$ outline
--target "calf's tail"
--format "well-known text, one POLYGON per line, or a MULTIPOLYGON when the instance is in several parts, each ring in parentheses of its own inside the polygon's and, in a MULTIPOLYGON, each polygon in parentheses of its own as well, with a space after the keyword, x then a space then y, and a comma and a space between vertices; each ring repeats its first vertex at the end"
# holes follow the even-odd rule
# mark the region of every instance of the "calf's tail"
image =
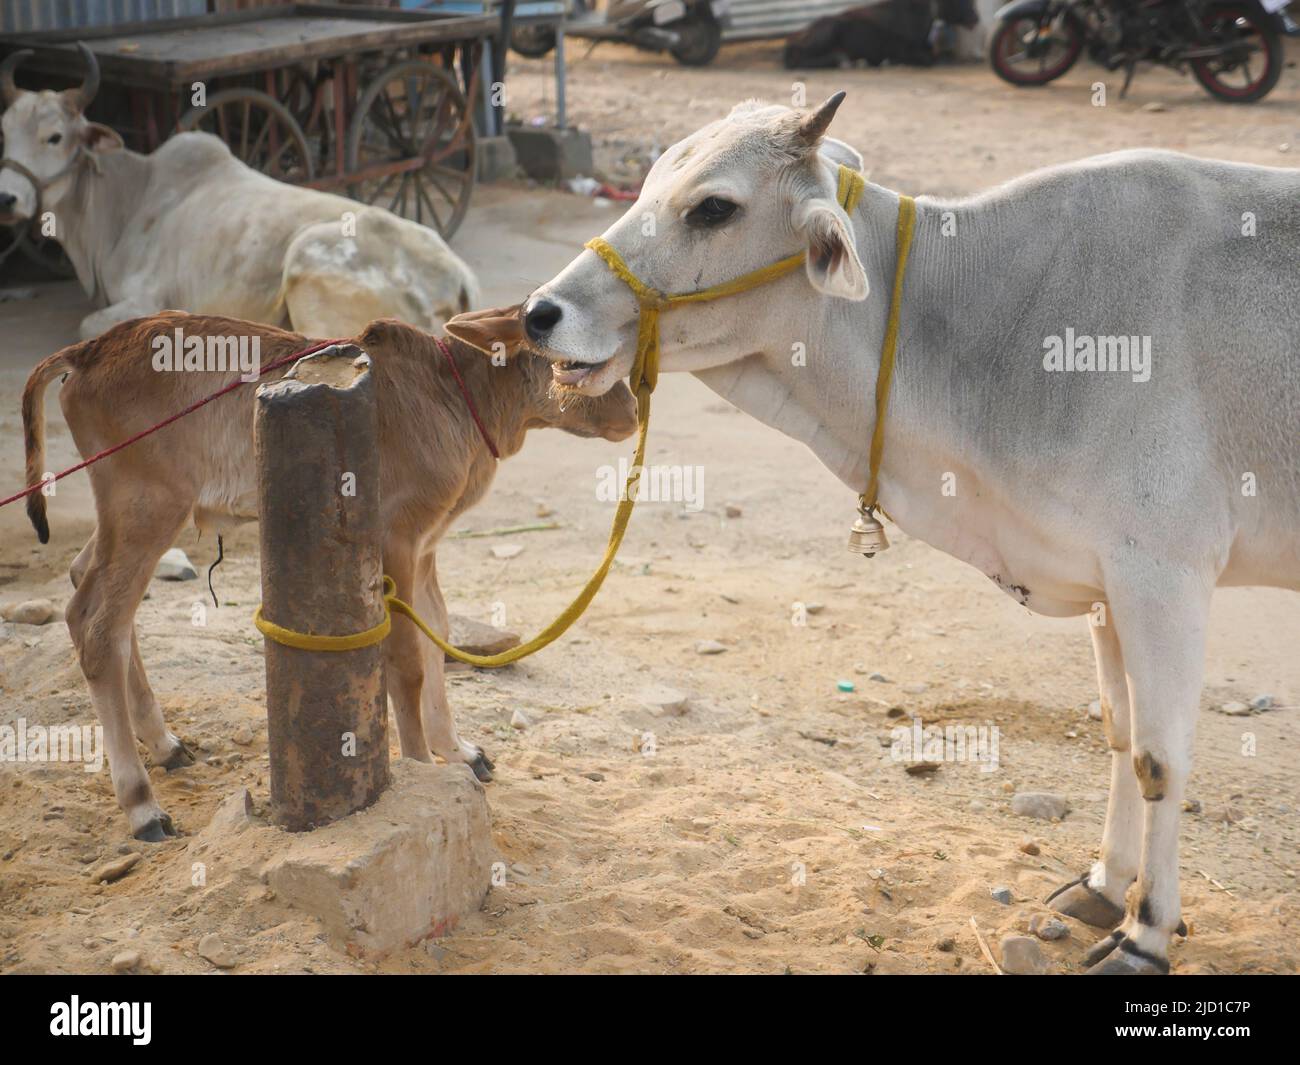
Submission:
MULTIPOLYGON (((71 368, 68 357, 72 349, 66 349, 50 356, 37 365, 27 380, 22 396, 21 406, 26 458, 26 484, 31 485, 41 482, 45 475, 45 434, 44 395, 48 384, 71 368)), ((27 497, 26 506, 27 513, 41 543, 48 543, 50 535, 46 512, 46 496, 38 490, 27 497)))

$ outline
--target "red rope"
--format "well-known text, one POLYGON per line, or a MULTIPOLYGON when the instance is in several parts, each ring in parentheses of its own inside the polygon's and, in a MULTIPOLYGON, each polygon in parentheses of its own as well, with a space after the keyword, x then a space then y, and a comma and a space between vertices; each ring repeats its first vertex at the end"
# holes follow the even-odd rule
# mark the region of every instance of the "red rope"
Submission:
MULTIPOLYGON (((71 474, 79 471, 147 437, 194 412, 218 398, 249 382, 237 379, 218 391, 192 404, 183 410, 115 445, 102 451, 79 463, 24 489, 16 494, 0 501, 0 508, 41 490, 44 485, 55 482, 71 474)), ((341 340, 326 340, 261 367, 258 373, 259 377, 284 365, 322 350, 332 345, 345 342, 341 340)))
POLYGON ((453 374, 465 400, 472 418, 482 438, 495 459, 500 459, 499 452, 481 420, 471 395, 461 375, 453 355, 449 347, 441 338, 435 337, 435 341, 449 363, 453 374))

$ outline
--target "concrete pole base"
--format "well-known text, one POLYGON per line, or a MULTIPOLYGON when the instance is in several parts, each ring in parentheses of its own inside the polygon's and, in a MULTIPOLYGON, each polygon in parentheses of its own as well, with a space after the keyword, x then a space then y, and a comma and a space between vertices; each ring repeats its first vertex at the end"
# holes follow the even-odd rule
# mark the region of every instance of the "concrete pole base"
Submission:
POLYGON ((305 834, 283 833, 284 852, 264 865, 261 878, 286 902, 321 919, 334 945, 354 956, 372 960, 452 931, 461 918, 478 910, 489 890, 494 857, 486 792, 466 765, 433 765, 402 759, 392 764, 392 784, 371 807, 305 834))

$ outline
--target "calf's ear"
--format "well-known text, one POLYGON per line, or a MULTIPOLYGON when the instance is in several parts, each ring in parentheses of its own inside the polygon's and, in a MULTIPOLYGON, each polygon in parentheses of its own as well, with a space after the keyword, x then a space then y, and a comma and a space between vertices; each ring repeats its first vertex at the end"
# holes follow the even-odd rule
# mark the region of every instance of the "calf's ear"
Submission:
POLYGON ((824 198, 807 201, 800 209, 796 224, 807 244, 806 270, 813 287, 823 294, 856 302, 865 300, 869 293, 869 283, 856 249, 851 228, 847 216, 837 204, 824 198))
POLYGON ((82 134, 82 142, 89 151, 97 153, 116 151, 122 149, 124 145, 122 137, 113 129, 105 125, 89 122, 85 124, 82 134))
POLYGON ((446 322, 445 329, 448 334, 474 347, 488 355, 512 357, 526 346, 526 338, 523 326, 521 305, 510 307, 460 313, 446 322))

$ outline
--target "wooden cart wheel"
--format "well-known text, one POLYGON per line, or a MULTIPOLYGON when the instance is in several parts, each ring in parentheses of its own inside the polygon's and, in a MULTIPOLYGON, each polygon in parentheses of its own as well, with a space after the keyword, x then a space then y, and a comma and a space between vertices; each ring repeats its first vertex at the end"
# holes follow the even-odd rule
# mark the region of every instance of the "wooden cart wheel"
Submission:
POLYGON ((281 181, 297 184, 310 182, 315 175, 308 143, 301 128, 289 110, 267 93, 247 88, 232 88, 218 91, 209 97, 206 106, 192 108, 182 115, 177 125, 178 132, 198 130, 216 135, 227 145, 235 156, 251 168, 281 181))
POLYGON ((443 68, 421 60, 407 60, 386 69, 362 92, 347 135, 346 162, 349 176, 373 169, 380 171, 349 184, 349 194, 358 200, 388 208, 393 212, 435 228, 447 239, 455 232, 467 212, 475 175, 476 135, 466 101, 452 76, 443 68), (420 159, 418 166, 382 173, 384 168, 420 159))
POLYGON ((61 279, 73 279, 76 275, 75 268, 62 246, 56 241, 29 229, 18 239, 17 244, 25 257, 55 277, 61 279))

